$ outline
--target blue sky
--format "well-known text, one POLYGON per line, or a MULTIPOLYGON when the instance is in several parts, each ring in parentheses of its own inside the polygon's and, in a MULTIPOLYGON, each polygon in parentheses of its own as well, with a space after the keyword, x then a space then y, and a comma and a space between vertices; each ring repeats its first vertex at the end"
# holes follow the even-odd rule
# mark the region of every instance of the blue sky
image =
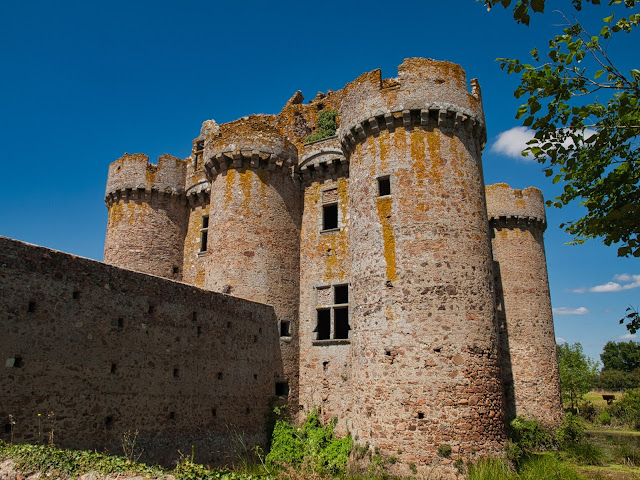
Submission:
MULTIPOLYGON (((403 58, 417 56, 461 63, 469 78, 478 78, 482 88, 489 140, 483 158, 486 183, 507 182, 513 187, 538 186, 549 199, 560 191, 545 178, 539 165, 500 151, 494 145, 500 134, 520 125, 513 116, 520 102, 511 95, 518 81, 500 71, 496 57, 526 58, 533 46, 543 47, 553 34, 560 33, 563 17, 552 8, 571 13, 570 1, 556 0, 544 15, 534 15, 529 28, 515 24, 508 13, 499 7, 488 13, 481 3, 472 0, 383 2, 379 1, 267 2, 164 1, 1 1, 0 5, 0 234, 95 259, 102 260, 107 214, 103 201, 108 164, 125 153, 147 153, 154 162, 163 152, 186 158, 204 120, 214 118, 219 124, 253 113, 277 113, 297 89, 309 100, 319 91, 336 90, 365 71, 381 68, 384 77, 394 77, 403 58)), ((617 322, 629 305, 639 305, 640 271, 638 260, 617 258, 615 248, 607 248, 595 240, 580 246, 565 245, 570 239, 557 225, 579 214, 578 208, 547 211, 549 225, 545 238, 557 338, 582 343, 587 354, 597 359, 607 340, 626 339, 627 330, 617 322)), ((615 58, 626 68, 638 68, 638 35, 627 36, 610 48, 615 58)), ((579 18, 599 31, 599 20, 609 14, 609 7, 587 6, 579 18)), ((502 143, 511 147, 519 142, 517 135, 505 136, 502 143)))

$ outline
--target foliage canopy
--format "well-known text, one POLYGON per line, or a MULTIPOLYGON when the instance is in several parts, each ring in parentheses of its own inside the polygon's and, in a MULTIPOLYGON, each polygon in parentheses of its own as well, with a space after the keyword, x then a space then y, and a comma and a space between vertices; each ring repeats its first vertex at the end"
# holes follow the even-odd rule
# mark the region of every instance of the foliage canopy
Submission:
POLYGON ((600 358, 603 364, 603 370, 616 370, 626 372, 631 372, 640 367, 640 343, 632 341, 624 342, 618 342, 608 341, 605 345, 601 354, 600 358))
POLYGON ((569 402, 571 409, 575 409, 578 405, 578 401, 590 390, 597 374, 597 364, 584 354, 580 343, 571 344, 565 343, 557 346, 560 382, 563 401, 569 402))
MULTIPOLYGON (((574 201, 586 208, 585 215, 560 226, 573 236, 573 243, 581 243, 590 238, 601 238, 606 245, 616 244, 618 256, 640 256, 640 154, 638 142, 640 130, 640 70, 634 68, 627 71, 613 61, 610 53, 613 42, 619 35, 631 33, 640 23, 640 14, 635 12, 637 0, 609 0, 609 6, 625 6, 624 12, 630 14, 616 20, 615 14, 605 17, 600 32, 589 32, 573 17, 564 16, 566 23, 563 33, 550 40, 547 48, 531 51, 532 63, 523 63, 516 59, 498 58, 501 68, 512 74, 520 74, 520 85, 513 94, 526 100, 516 113, 525 126, 535 130, 535 137, 523 153, 533 155, 538 162, 545 165, 544 172, 555 182, 564 182, 564 192, 547 204, 560 208, 574 201)), ((513 8, 514 20, 529 25, 530 12, 544 12, 545 0, 518 0, 513 8)), ((483 0, 488 9, 497 4, 509 8, 512 0, 483 0)), ((573 9, 580 11, 584 3, 599 4, 600 0, 572 0, 573 9)))

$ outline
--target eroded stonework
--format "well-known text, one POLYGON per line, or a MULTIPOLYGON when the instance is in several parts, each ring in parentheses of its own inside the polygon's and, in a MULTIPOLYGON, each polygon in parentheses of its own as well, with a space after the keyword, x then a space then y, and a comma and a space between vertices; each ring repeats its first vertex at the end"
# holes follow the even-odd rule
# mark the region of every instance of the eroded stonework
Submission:
MULTIPOLYGON (((412 57, 399 66, 397 78, 383 79, 378 69, 362 75, 341 90, 320 93, 306 105, 298 91, 277 115, 254 115, 221 125, 206 120, 187 160, 163 156, 156 167, 144 155, 125 155, 110 166, 106 197, 109 213, 104 262, 126 269, 150 274, 273 307, 274 316, 261 328, 274 362, 264 369, 269 378, 269 392, 247 385, 249 395, 286 397, 291 415, 319 408, 323 418, 337 417, 339 429, 397 459, 397 473, 409 473, 411 463, 424 472, 449 469, 451 461, 438 456, 437 447, 450 444, 454 458, 500 452, 504 446, 506 422, 518 413, 555 425, 561 414, 555 343, 542 235, 546 225, 543 199, 538 189, 515 190, 502 183, 485 188, 480 160, 486 137, 481 92, 476 79, 468 92, 465 72, 456 64, 412 57), (307 144, 306 137, 314 132, 320 111, 336 110, 339 126, 334 136, 307 144)), ((221 347, 230 359, 246 355, 231 344, 221 347)), ((205 370, 199 378, 204 384, 213 381, 205 370)))

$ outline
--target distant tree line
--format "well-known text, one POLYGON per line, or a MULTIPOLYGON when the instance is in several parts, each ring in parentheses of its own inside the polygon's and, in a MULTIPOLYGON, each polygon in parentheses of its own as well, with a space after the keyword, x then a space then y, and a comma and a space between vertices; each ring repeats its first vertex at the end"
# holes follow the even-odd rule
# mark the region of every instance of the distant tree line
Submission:
POLYGON ((593 388, 614 391, 627 390, 640 387, 640 342, 631 341, 625 342, 617 342, 609 341, 604 347, 600 357, 603 366, 599 374, 594 380, 593 388))

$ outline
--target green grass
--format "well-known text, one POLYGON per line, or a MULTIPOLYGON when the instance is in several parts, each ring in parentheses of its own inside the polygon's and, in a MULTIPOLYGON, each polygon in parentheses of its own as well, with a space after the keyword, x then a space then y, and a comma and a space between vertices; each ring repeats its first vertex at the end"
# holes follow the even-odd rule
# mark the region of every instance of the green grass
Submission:
POLYGON ((269 480, 273 477, 266 474, 247 473, 219 470, 213 470, 186 460, 177 466, 175 470, 169 472, 159 467, 150 466, 132 461, 124 457, 105 455, 90 451, 70 450, 65 450, 43 445, 11 444, 0 442, 0 459, 13 459, 16 463, 16 468, 22 472, 30 472, 39 471, 42 477, 61 478, 61 477, 72 478, 93 471, 97 472, 102 475, 141 475, 147 478, 154 478, 161 477, 170 472, 177 480, 252 480, 258 479, 269 480))
POLYGON ((622 394, 621 392, 596 391, 595 391, 591 391, 583 396, 584 400, 592 403, 599 408, 603 408, 607 406, 607 401, 602 398, 602 394, 612 394, 616 397, 614 401, 615 402, 621 398, 622 394))

